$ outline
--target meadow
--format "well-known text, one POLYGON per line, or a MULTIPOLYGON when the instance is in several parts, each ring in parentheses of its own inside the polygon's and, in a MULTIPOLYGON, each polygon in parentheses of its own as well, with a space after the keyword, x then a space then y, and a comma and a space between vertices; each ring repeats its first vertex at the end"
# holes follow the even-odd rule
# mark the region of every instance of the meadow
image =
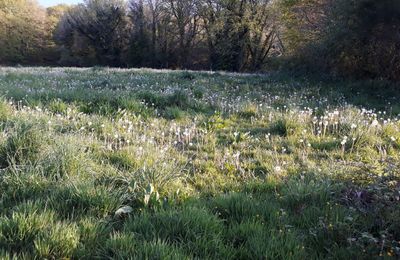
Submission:
POLYGON ((398 86, 382 81, 346 81, 300 77, 276 73, 264 75, 139 69, 79 68, 0 68, 0 259, 309 259, 367 259, 400 257, 400 95, 398 86))

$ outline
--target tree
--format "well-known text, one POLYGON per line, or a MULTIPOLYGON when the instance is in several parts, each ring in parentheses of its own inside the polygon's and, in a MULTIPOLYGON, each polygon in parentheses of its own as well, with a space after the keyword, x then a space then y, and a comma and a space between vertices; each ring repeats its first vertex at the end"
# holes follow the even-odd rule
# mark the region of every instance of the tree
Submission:
MULTIPOLYGON (((70 36, 66 38, 62 35, 58 37, 62 42, 63 39, 71 41, 71 36, 76 44, 80 39, 84 38, 83 40, 89 44, 89 48, 93 49, 97 64, 103 65, 121 66, 121 54, 125 45, 126 35, 126 8, 123 0, 88 0, 84 3, 73 8, 67 13, 62 22, 61 31, 70 36)), ((64 46, 71 46, 71 43, 68 44, 64 46)))
POLYGON ((173 20, 171 25, 173 34, 171 35, 176 35, 177 44, 178 48, 177 50, 178 62, 178 67, 187 67, 187 62, 190 56, 190 52, 195 42, 196 36, 198 35, 199 21, 199 17, 197 8, 195 0, 166 0, 166 8, 173 20))
POLYGON ((248 36, 246 44, 247 52, 246 63, 242 66, 251 71, 255 71, 261 69, 262 65, 265 64, 266 60, 273 50, 274 51, 280 54, 282 47, 281 49, 278 33, 278 26, 277 17, 275 16, 276 10, 270 0, 261 0, 257 1, 249 1, 248 5, 248 9, 246 13, 246 21, 248 25, 248 36))
POLYGON ((363 77, 372 78, 381 77, 389 79, 400 79, 400 1, 394 0, 281 0, 280 5, 282 9, 282 19, 285 25, 284 40, 289 53, 298 59, 297 63, 308 64, 308 68, 316 67, 342 76, 363 77))
POLYGON ((376 77, 400 80, 400 2, 396 0, 382 0, 378 1, 370 0, 352 0, 350 1, 338 0, 338 7, 333 14, 331 19, 335 22, 331 26, 331 33, 325 37, 325 43, 328 47, 329 52, 328 59, 332 61, 328 64, 339 74, 372 78, 376 77))
POLYGON ((200 11, 203 21, 205 33, 209 50, 211 68, 216 69, 240 71, 247 70, 256 70, 261 69, 263 65, 273 50, 278 48, 278 23, 273 11, 275 7, 270 0, 205 0, 201 6, 200 11))
POLYGON ((337 2, 337 0, 280 0, 278 3, 280 10, 280 18, 285 27, 282 37, 285 44, 285 48, 289 54, 296 54, 297 51, 304 52, 304 47, 308 46, 309 44, 317 42, 321 40, 322 35, 324 35, 329 28, 329 18, 332 13, 333 7, 337 2))
POLYGON ((29 0, 0 0, 0 63, 7 64, 13 64, 17 63, 26 64, 39 64, 43 63, 43 53, 48 43, 45 41, 48 40, 45 29, 46 27, 46 13, 35 1, 29 0))
POLYGON ((63 16, 71 7, 67 5, 58 5, 56 6, 50 7, 46 9, 46 21, 45 28, 47 40, 47 45, 46 47, 47 51, 42 55, 48 64, 56 64, 60 59, 60 49, 55 40, 55 34, 59 23, 63 16))
POLYGON ((209 67, 212 69, 217 69, 216 63, 218 62, 217 53, 217 43, 218 39, 217 37, 217 33, 221 28, 222 19, 223 15, 223 6, 221 1, 217 0, 205 0, 197 2, 198 6, 199 14, 202 20, 202 28, 204 32, 206 42, 208 49, 208 53, 209 67))
POLYGON ((137 1, 133 1, 129 2, 129 17, 131 21, 131 35, 129 43, 129 59, 127 63, 132 66, 145 66, 151 63, 148 56, 154 55, 154 45, 151 44, 149 37, 149 22, 145 14, 145 7, 142 0, 137 1))

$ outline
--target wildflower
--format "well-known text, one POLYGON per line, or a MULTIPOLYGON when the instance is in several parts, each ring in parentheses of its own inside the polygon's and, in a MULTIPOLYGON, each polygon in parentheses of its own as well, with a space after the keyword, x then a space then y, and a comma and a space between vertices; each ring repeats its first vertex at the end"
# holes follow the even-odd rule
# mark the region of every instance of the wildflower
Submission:
POLYGON ((379 122, 375 119, 374 119, 371 124, 372 127, 375 127, 379 125, 379 122))
POLYGON ((390 140, 394 142, 395 140, 396 142, 396 138, 392 136, 390 138, 392 139, 390 140))
POLYGON ((353 129, 357 128, 357 125, 356 124, 352 124, 351 127, 351 129, 353 129))

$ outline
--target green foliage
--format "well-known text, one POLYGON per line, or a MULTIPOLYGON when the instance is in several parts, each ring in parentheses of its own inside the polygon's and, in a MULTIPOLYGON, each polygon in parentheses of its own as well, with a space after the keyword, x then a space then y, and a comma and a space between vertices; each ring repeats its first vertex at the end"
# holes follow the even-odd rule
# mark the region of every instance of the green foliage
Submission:
POLYGON ((399 23, 400 6, 397 0, 385 0, 381 1, 367 0, 353 0, 349 1, 341 0, 330 1, 326 0, 281 0, 280 4, 283 12, 282 19, 287 28, 284 36, 290 50, 294 55, 294 65, 298 67, 304 67, 304 63, 312 71, 317 64, 319 69, 323 68, 337 75, 362 78, 384 78, 397 81, 400 69, 399 48, 399 35, 392 32, 399 31, 399 23))
MULTIPOLYGON (((18 64, 82 66, 98 66, 208 69, 234 71, 261 71, 267 68, 290 70, 300 74, 328 72, 335 76, 399 80, 400 62, 398 41, 400 7, 397 0, 283 0, 233 1, 213 0, 199 3, 183 0, 175 0, 156 4, 151 2, 112 0, 89 0, 76 6, 59 5, 44 9, 35 2, 28 0, 3 0, 0 4, 0 64, 18 64)), ((196 77, 190 71, 183 71, 177 76, 182 80, 195 81, 196 77)), ((193 93, 197 98, 203 94, 196 89, 193 93)), ((108 86, 106 79, 103 83, 96 87, 108 86)), ((181 104, 170 104, 171 108, 181 104)))
POLYGON ((51 40, 51 39, 48 35, 45 16, 45 12, 35 1, 21 0, 12 1, 6 0, 2 0, 0 3, 0 64, 43 64, 47 60, 43 57, 49 53, 45 53, 51 40))
POLYGON ((399 54, 400 48, 397 44, 400 40, 399 36, 392 32, 400 30, 400 5, 398 1, 392 0, 375 1, 367 0, 361 0, 357 1, 345 1, 339 2, 340 8, 335 15, 335 19, 341 22, 339 26, 333 27, 333 34, 328 36, 327 42, 332 45, 331 50, 333 53, 326 58, 332 59, 333 66, 335 66, 339 72, 345 75, 353 75, 365 77, 372 77, 385 78, 395 80, 399 80, 400 64, 399 54), (354 36, 349 39, 348 35, 354 36))
POLYGON ((90 65, 107 65, 116 66, 121 64, 121 53, 123 48, 122 44, 126 36, 125 31, 126 20, 125 13, 125 5, 123 1, 119 0, 105 0, 99 1, 93 0, 89 0, 82 5, 78 5, 69 10, 59 24, 56 37, 59 43, 65 50, 64 56, 70 56, 64 62, 68 63, 72 58, 72 62, 78 62, 73 60, 75 56, 79 59, 83 58, 83 62, 88 63, 93 63, 90 65), (79 42, 84 42, 88 44, 81 46, 79 42))

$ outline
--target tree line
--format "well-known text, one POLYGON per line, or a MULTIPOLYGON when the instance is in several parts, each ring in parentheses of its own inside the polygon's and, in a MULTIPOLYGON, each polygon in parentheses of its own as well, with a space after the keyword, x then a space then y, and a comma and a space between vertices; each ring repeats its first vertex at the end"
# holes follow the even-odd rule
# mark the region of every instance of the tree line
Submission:
POLYGON ((86 0, 81 4, 73 6, 61 5, 44 9, 33 0, 0 0, 0 64, 14 64, 80 66, 105 66, 202 69, 238 71, 255 71, 284 68, 318 69, 339 75, 362 77, 400 79, 400 1, 394 0, 192 0, 86 0))

